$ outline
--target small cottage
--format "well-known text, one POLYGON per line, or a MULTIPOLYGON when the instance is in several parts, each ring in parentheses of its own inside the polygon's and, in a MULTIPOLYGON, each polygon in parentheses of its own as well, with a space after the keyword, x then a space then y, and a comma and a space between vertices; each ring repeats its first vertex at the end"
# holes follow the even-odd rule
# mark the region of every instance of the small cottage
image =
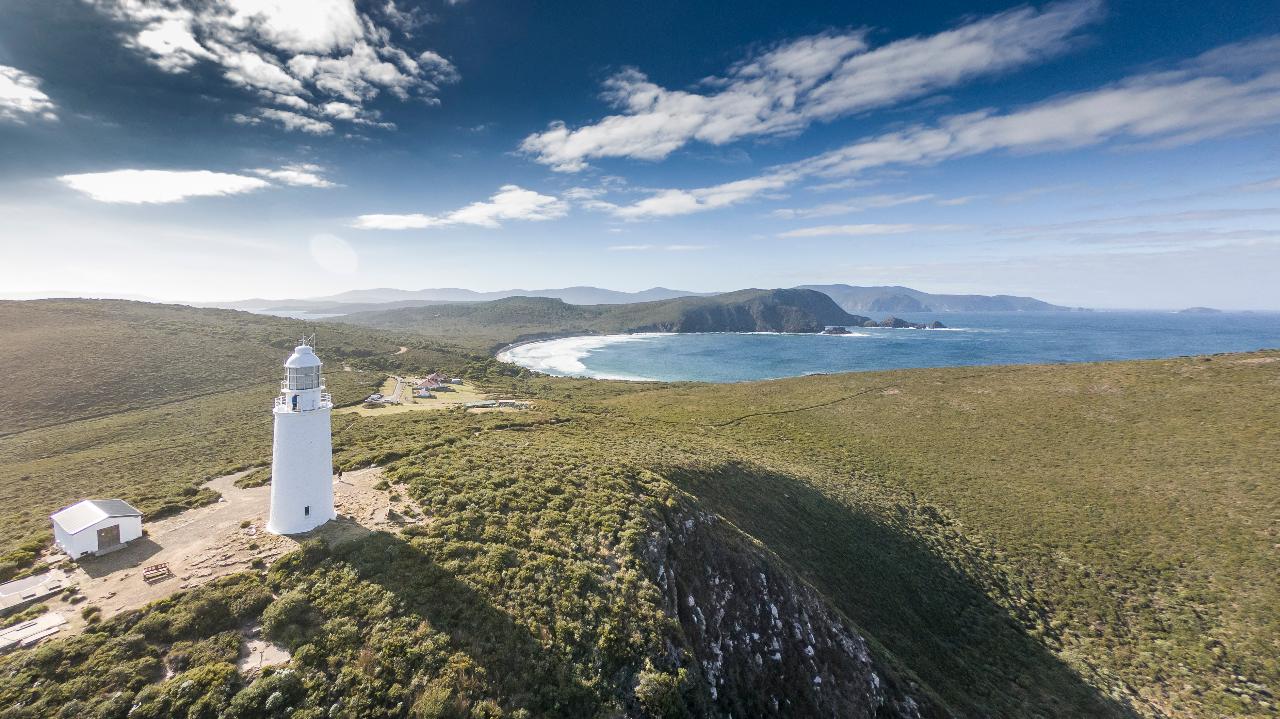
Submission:
POLYGON ((450 379, 441 373, 436 372, 429 375, 417 384, 417 389, 421 390, 434 391, 449 389, 450 379))
POLYGON ((55 544, 73 560, 87 554, 99 555, 121 548, 127 543, 142 536, 142 513, 124 500, 116 499, 88 499, 67 507, 51 515, 55 544))

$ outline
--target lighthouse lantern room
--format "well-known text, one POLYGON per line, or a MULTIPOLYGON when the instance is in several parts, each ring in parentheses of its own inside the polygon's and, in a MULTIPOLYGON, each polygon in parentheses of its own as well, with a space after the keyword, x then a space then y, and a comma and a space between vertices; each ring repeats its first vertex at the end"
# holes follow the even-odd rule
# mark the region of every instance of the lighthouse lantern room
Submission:
POLYGON ((286 372, 273 408, 274 437, 268 530, 278 534, 294 534, 309 531, 336 517, 333 498, 331 430, 330 419, 332 401, 325 388, 321 362, 311 346, 311 339, 303 339, 284 364, 286 372))

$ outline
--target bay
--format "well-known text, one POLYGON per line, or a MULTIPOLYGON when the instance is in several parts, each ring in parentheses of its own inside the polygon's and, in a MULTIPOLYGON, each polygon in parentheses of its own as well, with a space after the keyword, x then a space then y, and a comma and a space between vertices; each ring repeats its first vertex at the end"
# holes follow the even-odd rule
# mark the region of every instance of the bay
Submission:
POLYGON ((1280 313, 1240 313, 1196 314, 1161 312, 1094 312, 996 313, 960 313, 901 315, 918 323, 940 319, 948 329, 926 330, 852 327, 848 335, 749 333, 630 334, 563 338, 515 346, 499 353, 499 359, 553 375, 637 380, 733 382, 822 373, 945 366, 1076 362, 1156 358, 1280 348, 1280 313))

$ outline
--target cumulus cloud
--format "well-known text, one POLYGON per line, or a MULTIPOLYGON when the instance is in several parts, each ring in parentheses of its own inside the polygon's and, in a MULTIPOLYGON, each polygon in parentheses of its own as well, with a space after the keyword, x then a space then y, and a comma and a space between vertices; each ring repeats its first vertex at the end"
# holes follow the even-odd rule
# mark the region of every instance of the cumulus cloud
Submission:
POLYGON ((853 142, 836 150, 770 169, 760 176, 709 187, 685 190, 663 189, 635 203, 608 208, 617 216, 632 219, 686 214, 734 204, 813 178, 836 179, 887 166, 925 165, 994 151, 1041 152, 1116 142, 1137 146, 1170 146, 1259 129, 1280 123, 1280 36, 1220 47, 1168 71, 1140 74, 1099 89, 1061 96, 1006 113, 988 110, 952 116, 934 125, 918 125, 853 142))
POLYGON ((325 168, 317 164, 305 163, 286 164, 279 169, 261 168, 256 168, 249 171, 256 175, 290 186, 321 188, 331 188, 337 185, 323 176, 325 168))
POLYGON ((276 168, 257 168, 249 170, 244 174, 198 170, 152 170, 128 169, 89 173, 62 175, 57 180, 99 202, 130 204, 158 204, 180 202, 193 197, 225 196, 247 193, 279 185, 318 188, 328 188, 337 186, 323 176, 324 167, 309 163, 295 163, 276 168))
POLYGON ((568 203, 558 197, 546 195, 514 185, 505 185, 486 201, 478 201, 443 215, 409 214, 368 214, 359 216, 351 225, 356 228, 390 230, 421 229, 459 225, 466 225, 493 228, 500 227, 503 220, 542 221, 563 218, 568 212, 568 203))
POLYGON ((270 183, 257 177, 204 170, 190 171, 148 170, 127 169, 105 172, 65 175, 58 178, 64 184, 100 202, 134 204, 179 202, 191 197, 219 196, 245 193, 268 187, 270 183))
POLYGON ((693 141, 721 145, 741 138, 795 132, 814 122, 830 120, 919 97, 962 82, 1012 69, 1063 52, 1077 31, 1101 15, 1098 0, 1075 0, 1051 5, 1042 10, 1022 8, 987 17, 932 36, 907 38, 871 50, 864 31, 832 32, 792 40, 731 67, 726 76, 705 80, 697 91, 673 90, 655 84, 637 69, 626 69, 605 81, 603 97, 620 112, 575 130, 559 121, 523 140, 520 150, 558 171, 581 171, 592 158, 618 157, 657 160, 693 141))
POLYGON ((53 121, 58 119, 55 104, 40 88, 41 80, 21 70, 10 66, 0 65, 0 119, 20 123, 33 119, 53 121))
POLYGON ((286 130, 293 131, 301 131, 309 134, 320 135, 332 133, 334 128, 332 124, 322 120, 318 120, 295 112, 273 108, 261 108, 253 115, 237 114, 232 116, 232 120, 240 124, 255 125, 259 124, 264 120, 269 120, 278 124, 286 130))
POLYGON ((127 27, 124 41, 158 67, 170 73, 186 73, 200 62, 218 66, 227 82, 253 92, 266 103, 254 112, 235 116, 236 121, 254 125, 267 118, 287 130, 323 134, 333 130, 326 118, 388 128, 365 104, 386 93, 405 101, 414 98, 436 104, 440 86, 459 80, 456 68, 444 57, 430 50, 412 54, 393 42, 396 29, 406 38, 420 14, 401 10, 393 1, 359 10, 353 0, 88 0, 127 27), (334 102, 353 109, 335 114, 334 102))

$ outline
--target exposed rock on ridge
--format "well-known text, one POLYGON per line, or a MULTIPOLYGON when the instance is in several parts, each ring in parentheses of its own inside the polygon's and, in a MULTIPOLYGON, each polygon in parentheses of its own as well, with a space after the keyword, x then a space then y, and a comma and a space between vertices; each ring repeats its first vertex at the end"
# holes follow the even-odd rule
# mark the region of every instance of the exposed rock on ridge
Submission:
POLYGON ((693 510, 670 512, 645 550, 665 597, 668 612, 677 618, 698 666, 686 668, 702 685, 713 716, 762 717, 922 718, 951 716, 926 691, 873 656, 866 640, 811 587, 803 583, 715 515, 693 510))

